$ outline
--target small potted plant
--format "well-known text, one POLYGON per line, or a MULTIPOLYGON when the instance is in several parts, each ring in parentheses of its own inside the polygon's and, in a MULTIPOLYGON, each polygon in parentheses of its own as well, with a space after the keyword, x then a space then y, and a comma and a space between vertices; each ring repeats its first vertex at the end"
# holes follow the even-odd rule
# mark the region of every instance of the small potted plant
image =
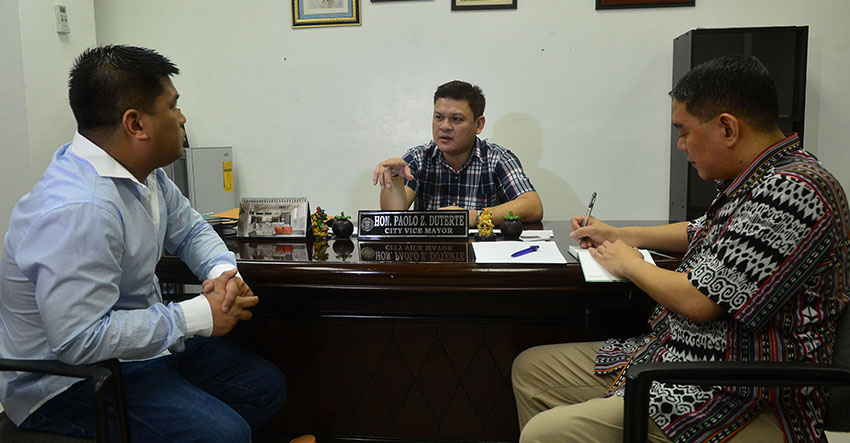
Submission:
POLYGON ((507 215, 503 216, 503 221, 501 224, 501 231, 502 235, 505 239, 514 240, 518 239, 523 230, 523 226, 518 215, 514 215, 512 211, 507 215))
POLYGON ((334 234, 337 238, 348 238, 352 235, 353 231, 353 224, 350 220, 350 216, 346 216, 343 210, 339 216, 335 216, 331 227, 334 234))

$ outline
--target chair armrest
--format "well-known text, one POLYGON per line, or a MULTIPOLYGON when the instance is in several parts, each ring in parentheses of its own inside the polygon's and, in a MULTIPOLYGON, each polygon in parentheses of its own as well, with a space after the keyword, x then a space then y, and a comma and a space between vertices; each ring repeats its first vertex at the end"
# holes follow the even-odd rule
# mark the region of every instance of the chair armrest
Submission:
POLYGON ((96 389, 111 378, 112 374, 110 369, 99 366, 73 365, 53 360, 24 360, 4 359, 0 358, 0 371, 13 371, 55 375, 89 379, 93 380, 97 385, 96 389))
POLYGON ((122 442, 129 442, 129 431, 127 425, 120 366, 118 359, 112 359, 90 365, 73 365, 53 360, 21 360, 0 358, 0 371, 8 371, 27 372, 72 377, 92 380, 93 385, 94 413, 95 417, 96 437, 98 442, 108 442, 106 387, 112 382, 119 438, 122 442))
POLYGON ((647 439, 649 390, 653 381, 684 385, 764 386, 832 386, 843 385, 850 386, 850 369, 827 364, 776 362, 722 362, 667 362, 636 365, 628 368, 624 402, 624 442, 643 442, 647 439))

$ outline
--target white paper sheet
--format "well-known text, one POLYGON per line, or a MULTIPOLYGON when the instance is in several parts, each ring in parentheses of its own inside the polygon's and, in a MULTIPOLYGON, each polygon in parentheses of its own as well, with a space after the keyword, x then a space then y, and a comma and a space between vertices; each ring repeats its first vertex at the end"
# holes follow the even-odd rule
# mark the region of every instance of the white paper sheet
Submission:
MULTIPOLYGON (((554 230, 523 230, 520 236, 519 240, 524 241, 533 241, 550 240, 554 238, 554 230)), ((470 235, 475 235, 479 232, 477 228, 472 228, 468 230, 470 235)), ((501 234, 501 230, 499 228, 495 228, 493 231, 494 234, 501 234)))
POLYGON ((529 247, 529 244, 521 241, 494 241, 492 242, 473 242, 472 244, 476 258, 476 263, 505 263, 528 264, 566 264, 566 260, 554 242, 535 242, 533 246, 540 246, 537 251, 522 255, 518 257, 511 257, 511 254, 529 247))

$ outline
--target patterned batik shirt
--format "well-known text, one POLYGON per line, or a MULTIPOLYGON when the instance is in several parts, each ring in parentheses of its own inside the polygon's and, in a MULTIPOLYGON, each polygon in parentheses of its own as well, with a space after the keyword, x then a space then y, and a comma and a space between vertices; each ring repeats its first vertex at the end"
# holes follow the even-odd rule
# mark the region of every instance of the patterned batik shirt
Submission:
MULTIPOLYGON (((845 194, 838 181, 810 154, 802 149, 796 133, 768 148, 736 179, 718 184, 720 192, 705 216, 688 224, 689 247, 677 271, 686 273, 691 284, 727 311, 714 321, 698 324, 659 305, 649 319, 652 332, 645 336, 606 342, 597 354, 596 373, 616 373, 617 381, 609 388, 608 395, 623 395, 625 369, 632 364, 665 361, 780 361, 831 362, 837 319, 848 302, 847 282, 850 219, 845 194)), ((726 441, 771 403, 788 442, 824 442, 823 423, 827 395, 822 388, 780 388, 687 386, 652 383, 649 414, 667 436, 677 442, 726 441)))
POLYGON ((409 166, 414 180, 405 179, 405 185, 416 192, 415 210, 434 210, 448 206, 455 206, 466 209, 480 209, 491 207, 511 201, 523 194, 535 190, 530 180, 526 175, 518 158, 510 151, 496 144, 483 141, 476 137, 471 156, 457 172, 449 165, 434 142, 411 148, 402 158, 409 166))

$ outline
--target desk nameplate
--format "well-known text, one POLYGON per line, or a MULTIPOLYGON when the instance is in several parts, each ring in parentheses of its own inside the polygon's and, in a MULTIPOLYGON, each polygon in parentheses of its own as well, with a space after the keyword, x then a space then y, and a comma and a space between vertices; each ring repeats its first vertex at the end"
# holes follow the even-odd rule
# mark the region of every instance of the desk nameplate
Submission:
POLYGON ((469 243, 453 241, 449 242, 434 242, 430 241, 410 242, 365 241, 359 242, 360 260, 364 262, 448 263, 466 263, 470 261, 469 243))
POLYGON ((368 240, 383 240, 407 238, 428 239, 459 239, 466 240, 468 236, 468 224, 469 212, 464 210, 414 211, 362 211, 358 212, 359 239, 368 240))

